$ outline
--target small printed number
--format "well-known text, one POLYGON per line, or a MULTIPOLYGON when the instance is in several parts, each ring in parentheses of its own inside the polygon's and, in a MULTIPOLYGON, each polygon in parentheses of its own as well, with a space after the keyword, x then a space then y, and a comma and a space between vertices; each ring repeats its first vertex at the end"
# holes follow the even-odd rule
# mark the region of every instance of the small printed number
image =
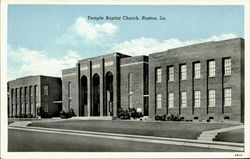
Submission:
POLYGON ((241 154, 235 154, 235 156, 240 157, 243 155, 241 154))

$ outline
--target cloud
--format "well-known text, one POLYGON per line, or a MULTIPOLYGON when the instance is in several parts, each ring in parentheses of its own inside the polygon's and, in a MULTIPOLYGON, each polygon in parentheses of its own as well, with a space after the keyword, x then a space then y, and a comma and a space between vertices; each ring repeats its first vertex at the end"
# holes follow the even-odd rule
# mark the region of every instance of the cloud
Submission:
POLYGON ((121 43, 115 45, 111 48, 111 52, 119 52, 131 55, 147 55, 151 53, 154 53, 168 50, 169 49, 195 44, 200 43, 211 41, 217 41, 224 40, 238 37, 234 34, 230 34, 224 34, 212 36, 208 38, 195 40, 182 41, 178 39, 171 39, 160 41, 156 39, 151 38, 147 38, 143 37, 142 38, 134 39, 129 41, 125 41, 121 43))
POLYGON ((114 25, 115 24, 104 22, 106 23, 100 24, 94 24, 90 22, 88 22, 85 18, 81 17, 80 17, 76 19, 75 23, 70 26, 69 27, 67 31, 60 37, 57 40, 58 43, 63 44, 69 43, 74 46, 84 42, 87 43, 91 43, 95 42, 96 43, 101 42, 105 39, 109 37, 111 37, 117 32, 118 28, 118 26, 114 25))
POLYGON ((71 50, 67 51, 66 55, 59 58, 54 58, 49 56, 46 52, 35 50, 31 50, 27 48, 19 48, 15 49, 10 46, 8 46, 8 66, 7 70, 8 74, 8 80, 11 80, 19 77, 33 75, 40 75, 57 76, 61 77, 61 70, 67 68, 74 67, 78 59, 79 61, 80 55, 76 52, 71 50))

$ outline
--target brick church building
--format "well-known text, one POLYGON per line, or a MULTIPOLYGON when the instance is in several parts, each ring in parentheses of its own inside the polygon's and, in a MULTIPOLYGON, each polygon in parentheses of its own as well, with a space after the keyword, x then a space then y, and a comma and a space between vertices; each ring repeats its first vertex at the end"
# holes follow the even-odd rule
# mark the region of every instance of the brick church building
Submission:
POLYGON ((62 108, 66 113, 72 108, 77 116, 117 116, 117 111, 119 107, 125 110, 129 108, 134 108, 141 112, 144 116, 148 116, 153 120, 155 115, 161 115, 178 114, 181 118, 191 120, 205 120, 210 119, 216 121, 224 121, 226 120, 240 122, 244 122, 244 39, 238 38, 221 41, 201 43, 172 49, 162 52, 150 54, 149 56, 130 56, 120 53, 114 53, 96 57, 80 60, 77 62, 75 67, 62 70, 62 108))

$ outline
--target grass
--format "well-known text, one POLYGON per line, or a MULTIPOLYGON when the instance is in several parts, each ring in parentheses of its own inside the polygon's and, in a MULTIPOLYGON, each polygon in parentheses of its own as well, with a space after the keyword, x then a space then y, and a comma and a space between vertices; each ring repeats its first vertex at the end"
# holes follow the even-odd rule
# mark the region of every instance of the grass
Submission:
POLYGON ((214 141, 218 141, 231 142, 244 143, 244 129, 237 129, 239 130, 235 130, 224 132, 219 133, 214 140, 214 141))
POLYGON ((8 134, 8 151, 11 152, 210 152, 208 151, 215 152, 227 152, 231 150, 216 149, 196 147, 179 145, 171 145, 152 143, 131 141, 121 140, 117 140, 101 138, 90 137, 84 136, 70 135, 49 133, 41 132, 37 132, 18 130, 9 129, 8 134))
POLYGON ((42 127, 51 128, 79 130, 89 131, 102 132, 118 133, 127 134, 139 135, 154 136, 174 138, 195 139, 204 131, 233 126, 236 124, 224 123, 198 123, 176 122, 153 122, 131 121, 121 121, 117 120, 109 121, 87 120, 89 121, 83 120, 63 120, 65 121, 53 122, 33 122, 30 126, 42 127))

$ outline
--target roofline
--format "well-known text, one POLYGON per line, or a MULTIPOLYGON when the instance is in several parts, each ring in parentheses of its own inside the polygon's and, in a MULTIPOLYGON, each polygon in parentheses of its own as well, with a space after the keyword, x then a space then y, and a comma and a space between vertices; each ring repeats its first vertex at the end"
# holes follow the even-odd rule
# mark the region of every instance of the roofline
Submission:
POLYGON ((164 51, 153 53, 149 54, 149 56, 152 55, 156 54, 165 53, 168 51, 174 50, 177 49, 181 49, 189 47, 197 46, 210 43, 219 43, 229 41, 240 39, 238 40, 244 40, 244 38, 238 37, 237 38, 225 39, 227 40, 213 41, 203 42, 190 45, 183 46, 174 48, 168 49, 164 51))

